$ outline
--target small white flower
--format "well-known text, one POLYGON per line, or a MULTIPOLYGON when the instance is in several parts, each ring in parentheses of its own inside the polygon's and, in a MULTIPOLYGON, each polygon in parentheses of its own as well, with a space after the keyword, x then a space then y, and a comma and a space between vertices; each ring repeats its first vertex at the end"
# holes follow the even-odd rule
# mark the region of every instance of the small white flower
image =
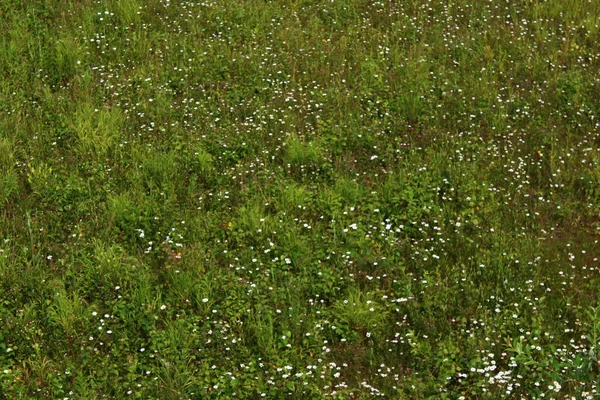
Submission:
POLYGON ((559 392, 561 390, 562 386, 556 381, 553 382, 554 386, 554 390, 555 392, 559 392))

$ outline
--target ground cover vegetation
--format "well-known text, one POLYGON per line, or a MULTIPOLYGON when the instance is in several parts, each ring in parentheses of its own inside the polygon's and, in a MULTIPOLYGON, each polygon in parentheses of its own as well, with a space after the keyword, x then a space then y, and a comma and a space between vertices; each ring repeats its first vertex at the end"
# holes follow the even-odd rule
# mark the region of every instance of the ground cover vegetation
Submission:
POLYGON ((600 330, 599 276, 600 238, 600 0, 330 0, 235 1, 101 0, 4 0, 0 8, 0 398, 98 399, 103 398, 179 399, 276 398, 593 398, 598 389, 600 330))

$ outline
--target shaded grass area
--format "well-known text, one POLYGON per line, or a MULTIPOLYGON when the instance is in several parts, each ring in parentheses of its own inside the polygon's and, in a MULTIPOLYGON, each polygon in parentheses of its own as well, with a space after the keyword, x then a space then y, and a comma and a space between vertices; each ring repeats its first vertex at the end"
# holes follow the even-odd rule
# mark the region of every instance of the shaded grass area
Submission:
POLYGON ((596 393, 600 331, 598 268, 600 213, 598 34, 600 3, 550 0, 534 2, 298 1, 183 2, 122 0, 4 2, 0 7, 0 264, 0 394, 8 398, 340 398, 592 398, 596 393))

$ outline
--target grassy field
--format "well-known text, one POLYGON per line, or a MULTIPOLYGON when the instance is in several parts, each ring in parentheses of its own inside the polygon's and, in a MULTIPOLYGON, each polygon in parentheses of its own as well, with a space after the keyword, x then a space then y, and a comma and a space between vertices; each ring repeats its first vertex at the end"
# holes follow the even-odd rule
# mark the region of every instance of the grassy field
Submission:
POLYGON ((208 0, 204 2, 157 0, 3 0, 0 6, 0 399, 258 399, 359 399, 596 398, 600 362, 600 0, 330 0, 208 0))

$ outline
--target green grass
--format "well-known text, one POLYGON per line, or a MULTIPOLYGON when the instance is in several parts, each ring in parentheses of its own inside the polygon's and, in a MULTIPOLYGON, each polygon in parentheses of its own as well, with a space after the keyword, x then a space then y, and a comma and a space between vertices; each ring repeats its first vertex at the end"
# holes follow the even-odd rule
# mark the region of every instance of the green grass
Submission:
POLYGON ((0 3, 0 268, 0 398, 278 399, 447 398, 593 398, 598 395, 600 330, 600 84, 600 0, 479 1, 257 0, 199 2, 155 0, 7 1, 0 3))

